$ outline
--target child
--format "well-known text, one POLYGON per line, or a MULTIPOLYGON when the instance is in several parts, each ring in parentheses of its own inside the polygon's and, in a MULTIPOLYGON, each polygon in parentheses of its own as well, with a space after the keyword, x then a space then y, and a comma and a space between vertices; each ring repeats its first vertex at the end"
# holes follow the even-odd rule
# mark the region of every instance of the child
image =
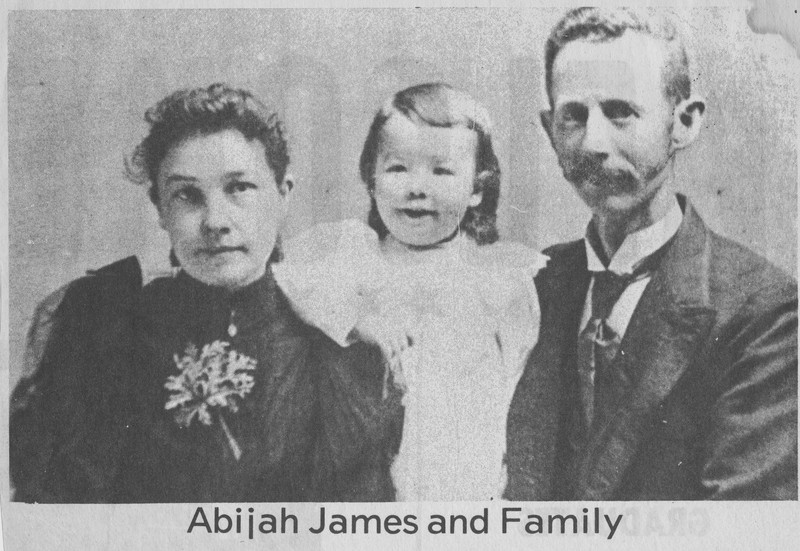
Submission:
POLYGON ((287 249, 287 261, 274 267, 276 278, 299 315, 344 347, 359 340, 376 344, 383 350, 387 379, 402 390, 405 409, 401 444, 390 468, 398 501, 487 500, 500 497, 504 489, 505 420, 513 391, 538 333, 539 313, 533 278, 546 258, 520 245, 497 244, 496 214, 501 171, 492 147, 488 114, 473 99, 443 83, 417 85, 399 92, 375 116, 361 156, 360 171, 370 196, 369 227, 354 220, 316 226, 287 249))

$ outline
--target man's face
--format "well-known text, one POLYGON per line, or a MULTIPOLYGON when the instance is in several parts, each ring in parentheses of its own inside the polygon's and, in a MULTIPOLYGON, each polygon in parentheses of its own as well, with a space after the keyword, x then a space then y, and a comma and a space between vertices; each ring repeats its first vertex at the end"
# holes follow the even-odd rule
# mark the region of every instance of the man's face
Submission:
POLYGON ((672 154, 673 103, 665 97, 662 76, 664 53, 663 45, 653 38, 632 32, 628 32, 618 39, 607 42, 593 43, 581 40, 569 43, 560 51, 554 62, 551 94, 553 109, 542 116, 565 177, 596 216, 624 216, 648 205, 666 180, 668 163, 672 154))

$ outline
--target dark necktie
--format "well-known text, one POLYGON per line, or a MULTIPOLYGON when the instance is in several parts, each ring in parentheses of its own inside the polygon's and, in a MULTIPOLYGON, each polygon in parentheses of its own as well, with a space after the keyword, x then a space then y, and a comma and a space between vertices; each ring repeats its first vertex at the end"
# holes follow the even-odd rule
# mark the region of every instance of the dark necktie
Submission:
POLYGON ((595 272, 591 304, 591 318, 581 333, 578 340, 578 361, 580 381, 580 392, 586 429, 590 428, 597 420, 604 418, 619 396, 626 390, 629 381, 622 369, 613 369, 613 362, 619 350, 621 338, 607 322, 612 309, 628 286, 637 281, 651 276, 667 248, 666 245, 641 261, 635 267, 633 273, 620 275, 609 271, 595 272))

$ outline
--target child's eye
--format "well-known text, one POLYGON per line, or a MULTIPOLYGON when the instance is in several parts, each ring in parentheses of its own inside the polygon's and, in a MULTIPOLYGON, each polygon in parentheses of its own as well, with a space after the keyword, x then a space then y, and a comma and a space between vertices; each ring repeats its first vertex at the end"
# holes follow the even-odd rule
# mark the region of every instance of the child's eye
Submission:
POLYGON ((228 184, 227 189, 228 193, 236 194, 241 193, 253 189, 257 187, 256 185, 250 182, 244 181, 235 181, 228 184))
POLYGON ((433 171, 433 174, 438 176, 441 175, 451 176, 454 175, 454 171, 449 168, 445 167, 435 167, 433 171))
POLYGON ((391 173, 397 173, 406 172, 406 168, 404 165, 395 163, 388 166, 385 171, 391 173))

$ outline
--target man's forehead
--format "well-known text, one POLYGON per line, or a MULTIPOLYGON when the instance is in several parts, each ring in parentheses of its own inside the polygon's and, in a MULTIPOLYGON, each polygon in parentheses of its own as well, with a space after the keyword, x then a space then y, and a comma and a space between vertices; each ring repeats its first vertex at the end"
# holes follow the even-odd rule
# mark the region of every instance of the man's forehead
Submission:
POLYGON ((634 32, 628 32, 620 38, 603 42, 593 42, 585 40, 576 40, 565 45, 556 57, 553 67, 552 96, 559 103, 588 95, 610 96, 633 99, 662 93, 663 89, 662 73, 665 60, 665 49, 663 43, 654 38, 634 32))

